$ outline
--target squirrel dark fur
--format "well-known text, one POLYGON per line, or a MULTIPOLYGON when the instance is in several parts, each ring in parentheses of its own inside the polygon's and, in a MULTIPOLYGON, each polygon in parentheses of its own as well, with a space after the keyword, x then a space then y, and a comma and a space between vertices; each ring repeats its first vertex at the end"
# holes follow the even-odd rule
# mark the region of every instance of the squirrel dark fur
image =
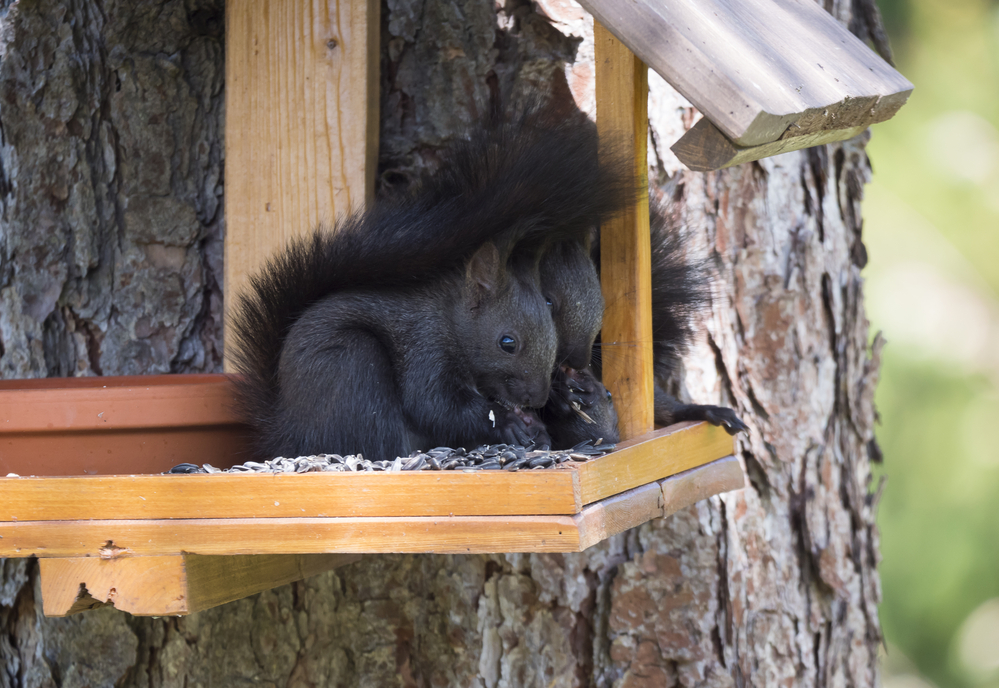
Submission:
MULTIPOLYGON (((731 435, 747 428, 731 409, 710 405, 684 404, 665 391, 665 383, 675 370, 692 337, 692 317, 710 303, 710 283, 705 268, 687 257, 675 207, 666 201, 650 205, 653 360, 655 384, 654 418, 658 425, 667 425, 684 420, 704 420, 724 427, 731 435)), ((600 381, 601 359, 599 344, 587 367, 578 356, 569 366, 564 358, 554 377, 548 403, 539 413, 556 448, 567 448, 586 440, 618 441, 617 418, 610 395, 600 381)), ((599 241, 597 237, 590 254, 564 250, 548 266, 562 271, 557 278, 542 272, 542 286, 554 291, 548 297, 557 300, 571 293, 577 303, 593 303, 596 296, 579 295, 582 290, 599 288, 599 241), (595 276, 597 287, 590 286, 595 276)), ((568 319, 555 311, 560 352, 588 350, 595 342, 586 318, 576 314, 568 319)))
POLYGON ((687 256, 676 205, 666 200, 651 204, 650 225, 652 244, 652 294, 653 370, 656 383, 654 391, 654 415, 656 423, 664 426, 687 420, 703 420, 722 427, 731 435, 748 428, 732 409, 720 406, 683 403, 667 392, 665 386, 668 379, 676 370, 682 356, 686 353, 693 335, 692 322, 695 315, 710 304, 711 298, 709 272, 704 264, 692 260, 687 256))
POLYGON ((622 156, 597 155, 597 138, 592 124, 582 119, 547 116, 542 108, 531 104, 509 122, 481 127, 443 152, 441 170, 422 179, 413 192, 295 240, 251 280, 251 290, 238 301, 233 320, 238 409, 256 433, 255 452, 262 457, 324 453, 362 453, 369 459, 395 458, 432 445, 467 446, 487 442, 550 442, 535 415, 520 408, 541 406, 548 396, 558 341, 551 313, 541 289, 538 264, 547 249, 619 211, 635 195, 629 162, 622 156))

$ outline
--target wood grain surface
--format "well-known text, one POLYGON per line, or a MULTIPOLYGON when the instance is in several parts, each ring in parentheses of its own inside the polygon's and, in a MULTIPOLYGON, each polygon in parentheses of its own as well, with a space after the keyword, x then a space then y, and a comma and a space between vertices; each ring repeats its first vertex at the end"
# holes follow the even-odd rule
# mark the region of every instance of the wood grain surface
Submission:
POLYGON ((595 21, 594 26, 596 82, 596 118, 602 145, 619 145, 633 154, 636 176, 644 189, 634 206, 601 226, 601 282, 605 305, 601 337, 603 383, 612 392, 619 419, 619 428, 623 439, 646 434, 654 428, 653 392, 651 300, 651 251, 647 186, 648 87, 646 66, 625 46, 595 21))
POLYGON ((52 478, 0 478, 0 521, 39 521, 101 519, 289 518, 304 517, 496 515, 527 514, 571 514, 579 511, 577 476, 568 471, 540 470, 532 471, 436 471, 391 473, 223 474, 103 476, 52 478))
POLYGON ((154 375, 0 381, 0 475, 13 474, 38 476, 161 473, 182 462, 208 461, 222 468, 247 460, 248 431, 234 414, 231 382, 225 375, 154 375))
POLYGON ((228 313, 232 299, 244 289, 249 275, 259 269, 273 252, 322 221, 332 221, 339 215, 362 208, 372 198, 378 143, 379 2, 375 0, 312 2, 305 0, 227 0, 226 23, 225 298, 228 313))
POLYGON ((0 521, 53 521, 102 520, 361 517, 488 516, 576 514, 587 504, 731 454, 734 440, 721 429, 707 424, 686 422, 666 428, 621 445, 617 451, 587 462, 563 464, 560 468, 526 471, 428 471, 395 473, 215 474, 45 477, 0 478, 0 521))
MULTIPOLYGON (((0 557, 78 558, 85 557, 111 559, 189 554, 213 555, 348 553, 430 553, 559 552, 580 551, 610 535, 665 513, 667 503, 679 508, 717 492, 742 487, 742 473, 730 457, 693 469, 674 479, 676 484, 662 500, 663 510, 653 506, 652 496, 663 489, 661 485, 650 492, 648 485, 590 505, 574 516, 476 516, 127 520, 0 522, 0 557)), ((70 595, 63 590, 61 600, 70 595)))
POLYGON ((109 604, 122 611, 141 616, 177 616, 193 613, 310 576, 356 561, 360 555, 346 554, 257 555, 210 556, 180 554, 165 556, 102 558, 98 557, 44 558, 40 560, 41 584, 45 616, 65 616, 109 604))
POLYGON ((741 466, 733 455, 714 462, 600 501, 586 508, 576 519, 580 532, 580 549, 585 549, 623 531, 656 518, 669 516, 683 508, 714 495, 744 488, 745 480, 741 466))
POLYGON ((580 497, 583 504, 589 504, 623 492, 708 463, 734 452, 734 438, 721 428, 707 423, 685 422, 656 431, 622 444, 616 451, 598 460, 574 465, 573 469, 579 473, 580 497))
POLYGON ((670 148, 678 159, 692 171, 707 171, 716 170, 796 150, 852 138, 866 130, 866 126, 821 131, 805 135, 779 139, 776 141, 748 147, 741 147, 734 144, 706 118, 702 118, 670 148))
POLYGON ((437 517, 279 518, 257 519, 211 519, 9 522, 0 523, 0 556, 76 557, 85 556, 100 557, 103 552, 114 552, 116 556, 154 556, 190 553, 209 555, 321 553, 449 553, 541 551, 579 551, 578 530, 572 516, 444 516, 437 517))
POLYGON ((42 380, 5 380, 0 383, 0 435, 11 433, 53 431, 87 431, 128 430, 138 428, 193 427, 238 424, 238 419, 232 409, 233 395, 230 381, 226 375, 158 375, 150 376, 93 377, 89 378, 53 378, 42 380))
POLYGON ((581 0, 583 6, 685 97, 734 143, 744 148, 774 141, 784 136, 808 135, 831 129, 844 129, 868 125, 891 118, 908 98, 913 86, 813 0, 627 0, 581 0))

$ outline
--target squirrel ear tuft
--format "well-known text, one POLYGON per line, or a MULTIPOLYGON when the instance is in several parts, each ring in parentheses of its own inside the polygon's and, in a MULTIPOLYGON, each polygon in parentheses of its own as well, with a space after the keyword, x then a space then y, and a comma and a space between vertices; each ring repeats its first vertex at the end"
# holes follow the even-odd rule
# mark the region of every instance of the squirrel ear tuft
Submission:
POLYGON ((466 269, 466 281, 469 288, 475 293, 494 292, 498 289, 502 276, 502 266, 499 252, 495 244, 491 242, 486 242, 471 256, 466 269))

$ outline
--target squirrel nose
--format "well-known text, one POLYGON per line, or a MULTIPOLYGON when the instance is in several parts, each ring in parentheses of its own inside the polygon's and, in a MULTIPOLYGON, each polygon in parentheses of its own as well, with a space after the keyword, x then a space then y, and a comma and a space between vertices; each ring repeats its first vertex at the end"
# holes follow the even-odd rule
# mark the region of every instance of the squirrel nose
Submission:
POLYGON ((533 389, 528 391, 525 395, 525 400, 523 405, 530 408, 540 408, 544 406, 548 398, 550 390, 550 382, 538 385, 533 389))
POLYGON ((563 364, 575 369, 585 368, 589 364, 591 356, 591 351, 589 347, 580 347, 572 350, 563 357, 563 364))

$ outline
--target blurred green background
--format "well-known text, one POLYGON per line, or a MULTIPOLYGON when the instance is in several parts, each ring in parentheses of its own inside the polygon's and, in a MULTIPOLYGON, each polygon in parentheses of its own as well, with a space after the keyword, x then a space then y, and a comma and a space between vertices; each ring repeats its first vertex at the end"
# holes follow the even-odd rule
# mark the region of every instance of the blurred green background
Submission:
POLYGON ((999 441, 999 253, 999 3, 995 0, 878 0, 891 38, 897 66, 916 87, 908 103, 892 121, 874 127, 869 152, 875 174, 865 196, 865 237, 871 261, 865 271, 871 332, 882 329, 887 341, 877 402, 883 424, 877 434, 886 458, 880 472, 889 476, 878 517, 881 532, 883 600, 881 618, 888 644, 884 677, 888 688, 951 687, 999 687, 999 441))

